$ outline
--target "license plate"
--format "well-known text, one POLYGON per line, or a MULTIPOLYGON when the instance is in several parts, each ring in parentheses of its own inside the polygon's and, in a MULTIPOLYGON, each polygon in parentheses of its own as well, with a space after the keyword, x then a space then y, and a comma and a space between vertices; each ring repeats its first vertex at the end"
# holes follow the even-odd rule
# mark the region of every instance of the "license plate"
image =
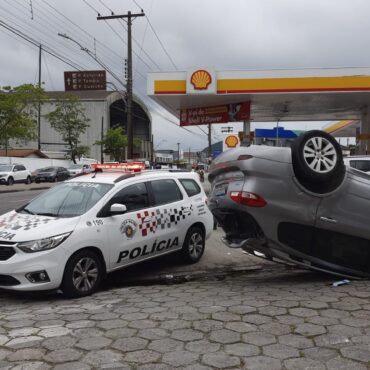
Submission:
POLYGON ((222 184, 220 185, 216 185, 215 190, 215 195, 218 196, 222 196, 226 194, 227 193, 227 189, 228 185, 226 184, 222 184))

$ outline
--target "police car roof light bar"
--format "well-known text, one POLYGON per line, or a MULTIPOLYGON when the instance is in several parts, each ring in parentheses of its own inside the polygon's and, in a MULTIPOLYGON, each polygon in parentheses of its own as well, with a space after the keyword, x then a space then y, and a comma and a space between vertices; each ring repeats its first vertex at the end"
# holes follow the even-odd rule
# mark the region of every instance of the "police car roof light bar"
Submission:
POLYGON ((95 170, 96 171, 108 170, 127 171, 139 172, 145 169, 145 163, 141 162, 129 162, 129 163, 109 164, 92 164, 92 166, 95 170))

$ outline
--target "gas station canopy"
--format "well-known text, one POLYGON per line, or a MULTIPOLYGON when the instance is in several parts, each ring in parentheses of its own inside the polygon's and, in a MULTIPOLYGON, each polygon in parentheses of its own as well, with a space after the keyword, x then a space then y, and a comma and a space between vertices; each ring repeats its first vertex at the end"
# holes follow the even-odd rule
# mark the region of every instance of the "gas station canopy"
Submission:
POLYGON ((148 73, 147 94, 164 108, 176 116, 180 118, 180 110, 184 109, 216 106, 251 101, 250 121, 306 121, 361 120, 363 112, 368 110, 368 106, 370 102, 370 68, 293 69, 287 70, 220 71, 210 68, 194 68, 187 71, 164 73, 148 73))

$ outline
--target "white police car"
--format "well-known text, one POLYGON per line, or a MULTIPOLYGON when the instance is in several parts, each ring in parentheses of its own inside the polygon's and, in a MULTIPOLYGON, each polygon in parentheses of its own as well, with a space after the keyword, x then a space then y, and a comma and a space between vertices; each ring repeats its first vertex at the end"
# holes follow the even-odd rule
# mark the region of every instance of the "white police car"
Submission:
MULTIPOLYGON (((120 268, 169 253, 179 251, 186 262, 193 263, 200 259, 204 251, 206 238, 211 234, 213 218, 206 204, 206 196, 199 182, 197 174, 187 172, 155 171, 144 171, 140 173, 104 172, 97 172, 72 179, 50 189, 21 208, 0 216, 0 287, 20 291, 60 289, 69 297, 79 297, 89 295, 97 289, 105 274, 120 268)), ((128 165, 108 165, 104 167, 113 168, 137 169, 141 167, 141 163, 128 165)), ((105 165, 97 165, 99 170, 105 165)))

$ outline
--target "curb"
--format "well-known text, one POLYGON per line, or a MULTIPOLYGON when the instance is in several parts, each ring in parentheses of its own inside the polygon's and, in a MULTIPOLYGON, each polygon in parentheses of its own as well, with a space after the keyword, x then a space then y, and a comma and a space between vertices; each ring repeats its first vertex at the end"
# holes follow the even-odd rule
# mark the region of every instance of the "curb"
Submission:
POLYGON ((210 279, 223 280, 228 276, 240 274, 248 274, 258 272, 265 268, 261 265, 252 265, 254 266, 235 268, 229 268, 221 270, 216 270, 208 271, 202 270, 194 272, 184 272, 161 274, 152 276, 134 277, 128 277, 123 283, 122 281, 116 282, 112 279, 113 281, 109 282, 109 276, 103 285, 106 284, 113 288, 125 286, 138 286, 153 285, 176 284, 180 284, 197 280, 205 280, 210 279))
POLYGON ((51 187, 39 187, 41 188, 37 188, 21 189, 5 190, 4 191, 0 190, 0 194, 14 193, 19 192, 28 191, 45 190, 49 189, 51 187))

